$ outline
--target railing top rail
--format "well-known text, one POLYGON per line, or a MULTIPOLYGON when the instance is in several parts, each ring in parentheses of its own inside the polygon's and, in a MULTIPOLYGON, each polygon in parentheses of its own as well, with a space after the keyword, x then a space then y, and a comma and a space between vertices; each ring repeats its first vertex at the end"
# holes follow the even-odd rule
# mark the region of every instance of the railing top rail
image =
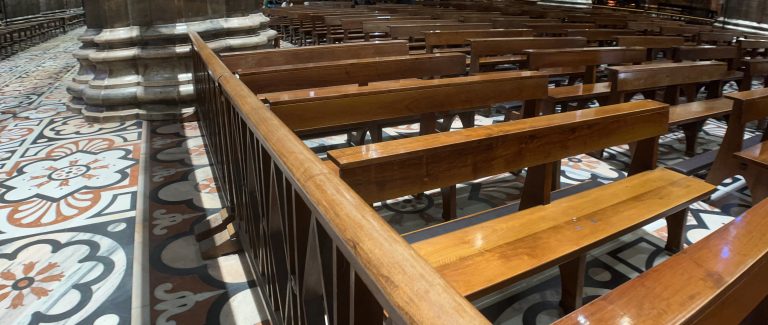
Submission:
POLYGON ((468 301, 454 289, 390 226, 340 178, 329 171, 312 151, 238 79, 234 77, 194 32, 190 32, 193 44, 211 73, 218 79, 224 94, 271 156, 308 204, 357 272, 395 323, 416 324, 488 324, 486 318, 468 301))

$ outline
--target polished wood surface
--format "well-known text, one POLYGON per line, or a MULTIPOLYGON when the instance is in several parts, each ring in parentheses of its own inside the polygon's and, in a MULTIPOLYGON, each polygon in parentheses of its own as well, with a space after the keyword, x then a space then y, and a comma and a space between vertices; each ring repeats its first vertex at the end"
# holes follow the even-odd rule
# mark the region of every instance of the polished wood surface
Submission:
POLYGON ((285 315, 299 315, 310 323, 381 323, 385 315, 390 322, 416 324, 445 324, 455 322, 466 324, 489 324, 478 310, 451 287, 365 202, 335 174, 328 170, 313 152, 265 106, 244 84, 225 69, 210 66, 224 66, 196 33, 190 32, 193 44, 193 61, 195 65, 195 81, 202 132, 211 151, 214 171, 224 196, 236 209, 245 250, 253 270, 269 281, 264 293, 272 304, 273 312, 285 315), (278 304, 287 299, 298 301, 305 298, 305 304, 278 304), (215 70, 222 75, 210 74, 215 70))
MULTIPOLYGON (((355 88, 346 86, 327 89, 305 90, 279 94, 266 94, 265 97, 270 101, 273 112, 290 128, 300 134, 318 133, 366 123, 413 116, 418 117, 424 114, 476 109, 490 106, 497 103, 518 100, 542 99, 546 94, 547 75, 525 72, 510 72, 506 74, 500 74, 432 80, 403 80, 396 82, 388 82, 355 88)), ((434 130, 423 130, 431 134, 434 130)))
POLYGON ((733 104, 733 100, 726 98, 718 98, 714 99, 694 102, 675 105, 670 108, 670 126, 675 126, 702 120, 705 119, 723 116, 731 112, 733 104))
POLYGON ((560 20, 556 19, 548 19, 518 18, 498 18, 496 19, 492 19, 493 28, 524 29, 527 28, 525 24, 534 23, 560 23, 560 20))
POLYGON ((566 29, 567 36, 572 37, 582 37, 586 38, 589 42, 608 41, 616 40, 615 39, 616 36, 627 36, 636 35, 638 31, 623 29, 566 29))
POLYGON ((721 80, 724 76, 727 70, 727 64, 715 61, 703 61, 701 62, 667 63, 662 63, 628 66, 617 66, 606 68, 609 74, 609 78, 612 83, 612 90, 616 92, 664 87, 672 85, 690 84, 715 80, 721 80))
POLYGON ((425 33, 431 31, 449 31, 471 29, 490 29, 492 24, 486 23, 457 23, 453 24, 441 24, 437 25, 433 24, 421 24, 399 25, 389 25, 389 34, 392 39, 399 39, 423 38, 425 33))
POLYGON ((660 168, 652 171, 644 172, 620 181, 558 200, 550 204, 532 208, 414 244, 414 248, 460 293, 472 299, 502 288, 521 279, 559 264, 663 216, 666 211, 684 208, 713 191, 714 187, 700 180, 660 168))
POLYGON ((500 38, 523 37, 533 37, 533 32, 529 29, 493 29, 475 30, 463 29, 465 30, 449 31, 430 31, 424 33, 427 53, 431 53, 434 48, 439 46, 458 45, 464 45, 469 44, 469 38, 500 38))
POLYGON ((685 45, 685 39, 681 37, 665 36, 616 36, 618 46, 623 46, 627 47, 634 46, 649 48, 671 48, 685 45))
POLYGON ((768 282, 764 279, 768 270, 768 222, 768 201, 763 201, 732 221, 683 251, 556 322, 557 325, 586 324, 739 324, 768 294, 768 282))
POLYGON ((466 61, 464 54, 454 53, 428 54, 410 56, 390 57, 355 60, 342 60, 338 61, 275 67, 270 69, 262 69, 239 72, 239 79, 256 93, 261 93, 327 86, 350 84, 366 84, 370 82, 399 79, 429 77, 451 75, 460 75, 465 73, 466 61))
POLYGON ((332 45, 279 49, 226 53, 221 55, 221 60, 232 72, 266 68, 273 68, 277 66, 346 60, 408 55, 407 41, 381 41, 356 44, 336 44, 332 45))
POLYGON ((668 121, 668 106, 654 101, 640 101, 592 110, 586 110, 539 117, 475 128, 330 151, 327 156, 339 165, 341 177, 367 201, 374 202, 455 184, 560 159, 569 156, 633 141, 642 138, 666 133, 668 121), (529 148, 547 148, 547 150, 533 150, 529 148), (592 136, 599 130, 600 137, 592 136))
POLYGON ((433 24, 437 25, 440 24, 453 24, 460 23, 456 20, 430 20, 408 20, 386 21, 367 21, 363 22, 362 28, 363 34, 380 33, 384 33, 388 32, 390 26, 394 25, 433 24))
MULTIPOLYGON (((480 73, 481 61, 484 57, 520 54, 529 49, 550 49, 587 47, 587 39, 580 37, 534 37, 528 38, 522 37, 520 38, 491 38, 469 39, 471 49, 470 68, 471 73, 480 73)), ((502 61, 498 64, 502 64, 507 61, 502 61)), ((491 60, 489 63, 495 63, 491 60)))
POLYGON ((767 169, 768 173, 768 142, 763 142, 759 144, 748 148, 736 153, 735 154, 737 158, 748 162, 760 168, 767 169))

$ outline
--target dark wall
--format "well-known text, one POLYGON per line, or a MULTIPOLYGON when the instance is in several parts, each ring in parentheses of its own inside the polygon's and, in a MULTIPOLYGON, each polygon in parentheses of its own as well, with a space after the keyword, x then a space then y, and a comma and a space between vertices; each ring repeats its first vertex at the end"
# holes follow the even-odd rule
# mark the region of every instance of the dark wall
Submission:
POLYGON ((82 0, 5 0, 5 7, 7 11, 7 18, 12 18, 36 15, 45 12, 67 9, 78 8, 82 6, 82 0))
POLYGON ((727 0, 723 15, 727 18, 743 20, 761 23, 768 23, 768 1, 764 0, 727 0))

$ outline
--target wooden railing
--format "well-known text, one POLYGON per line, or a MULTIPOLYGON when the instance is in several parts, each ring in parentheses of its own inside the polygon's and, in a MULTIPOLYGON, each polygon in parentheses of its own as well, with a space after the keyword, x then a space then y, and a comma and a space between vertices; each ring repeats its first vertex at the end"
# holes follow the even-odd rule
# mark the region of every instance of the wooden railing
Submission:
POLYGON ((191 32, 197 107, 201 127, 225 205, 238 221, 238 231, 252 271, 259 280, 264 294, 271 306, 275 323, 298 324, 380 324, 384 322, 400 324, 488 324, 486 320, 475 307, 460 295, 399 236, 394 230, 339 177, 328 170, 317 156, 234 76, 196 33, 191 32))

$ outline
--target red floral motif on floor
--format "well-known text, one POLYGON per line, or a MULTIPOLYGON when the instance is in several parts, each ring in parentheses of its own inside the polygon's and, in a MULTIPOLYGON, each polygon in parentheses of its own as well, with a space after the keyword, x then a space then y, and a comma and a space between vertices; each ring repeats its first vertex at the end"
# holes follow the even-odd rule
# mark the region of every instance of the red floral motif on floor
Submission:
POLYGON ((59 263, 50 263, 40 268, 33 274, 38 262, 29 262, 24 264, 20 273, 13 272, 7 270, 0 273, 0 280, 3 280, 0 284, 0 306, 5 305, 5 300, 12 296, 6 309, 16 309, 24 306, 24 301, 28 294, 35 296, 38 300, 48 296, 51 291, 51 283, 61 281, 64 276, 62 272, 53 274, 52 271, 58 267, 59 263))

